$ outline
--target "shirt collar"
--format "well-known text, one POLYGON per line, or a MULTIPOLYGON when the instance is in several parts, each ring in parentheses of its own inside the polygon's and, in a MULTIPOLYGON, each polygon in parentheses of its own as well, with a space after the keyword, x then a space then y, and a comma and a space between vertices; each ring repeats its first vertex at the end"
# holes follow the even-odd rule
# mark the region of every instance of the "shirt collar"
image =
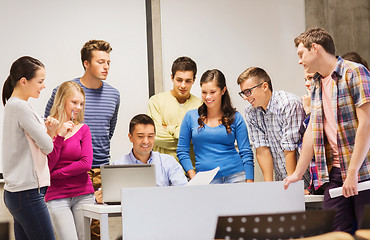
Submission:
MULTIPOLYGON (((133 153, 133 149, 132 149, 129 154, 130 160, 133 162, 131 163, 138 164, 144 164, 143 162, 137 159, 136 158, 133 153)), ((149 159, 147 162, 148 164, 152 163, 153 159, 152 161, 153 155, 153 151, 151 151, 149 159)))
POLYGON ((275 92, 272 92, 271 97, 266 108, 266 109, 265 111, 262 107, 258 107, 258 109, 262 112, 266 114, 269 110, 270 111, 272 112, 274 109, 275 104, 274 103, 276 97, 275 96, 275 92))
MULTIPOLYGON (((343 76, 344 72, 344 70, 343 65, 344 61, 342 57, 338 56, 336 66, 332 74, 331 75, 332 79, 336 81, 343 76)), ((319 81, 324 77, 317 72, 316 72, 313 77, 315 82, 319 81)))

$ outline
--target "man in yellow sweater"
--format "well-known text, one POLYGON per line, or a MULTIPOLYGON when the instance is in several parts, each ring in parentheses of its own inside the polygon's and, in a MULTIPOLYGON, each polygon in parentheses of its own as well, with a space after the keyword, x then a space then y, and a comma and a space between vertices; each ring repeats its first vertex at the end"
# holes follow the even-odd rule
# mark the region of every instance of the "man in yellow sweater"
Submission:
MULTIPOLYGON (((187 111, 198 108, 202 102, 199 98, 191 94, 190 91, 195 81, 197 69, 196 63, 190 57, 179 57, 173 63, 171 71, 171 79, 173 83, 173 89, 169 91, 156 94, 149 99, 148 111, 148 115, 152 117, 156 126, 156 130, 155 145, 153 150, 161 153, 168 154, 174 157, 178 160, 176 154, 177 145, 179 136, 181 123, 187 111)), ((191 150, 191 157, 194 166, 195 163, 195 158, 192 148, 191 150)))

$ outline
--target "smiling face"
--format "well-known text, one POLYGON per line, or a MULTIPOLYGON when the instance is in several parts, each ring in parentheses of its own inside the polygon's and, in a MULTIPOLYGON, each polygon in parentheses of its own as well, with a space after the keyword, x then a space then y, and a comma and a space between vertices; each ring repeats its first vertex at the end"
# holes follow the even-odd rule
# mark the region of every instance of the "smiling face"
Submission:
POLYGON ((33 78, 29 80, 24 79, 26 78, 21 79, 24 83, 25 88, 27 92, 26 94, 28 96, 26 97, 39 98, 42 89, 43 90, 45 87, 44 81, 45 79, 45 69, 43 68, 39 68, 39 69, 35 71, 35 74, 33 78))
POLYGON ((130 142, 133 144, 133 152, 136 158, 139 159, 144 159, 148 160, 154 145, 155 133, 155 129, 153 125, 149 124, 136 124, 134 128, 133 132, 128 134, 130 142))
POLYGON ((225 88, 221 90, 222 89, 216 85, 218 84, 214 81, 208 81, 210 82, 202 83, 201 88, 201 93, 203 102, 206 104, 207 108, 212 108, 221 109, 222 99, 222 97, 226 90, 226 86, 225 88))
POLYGON ((246 80, 240 84, 240 87, 241 91, 245 91, 247 89, 252 89, 251 91, 251 95, 247 97, 248 96, 244 96, 243 99, 249 102, 254 108, 261 107, 265 109, 266 109, 268 104, 271 97, 271 92, 268 87, 268 83, 266 82, 262 82, 264 83, 257 87, 254 86, 260 85, 260 81, 258 81, 257 77, 251 77, 246 80))
POLYGON ((179 103, 184 103, 190 96, 190 91, 193 85, 195 80, 194 77, 194 73, 191 71, 177 71, 174 76, 170 75, 173 83, 173 90, 171 91, 172 95, 176 98, 179 103))
POLYGON ((66 100, 65 105, 65 109, 67 117, 67 119, 71 120, 73 119, 77 119, 78 115, 84 110, 84 97, 82 93, 76 90, 74 90, 70 97, 66 100), (73 116, 72 114, 73 112, 73 116))
POLYGON ((106 80, 110 67, 110 54, 104 51, 101 51, 95 50, 93 51, 92 52, 92 57, 90 61, 85 60, 84 63, 86 73, 90 75, 92 77, 98 80, 106 80))

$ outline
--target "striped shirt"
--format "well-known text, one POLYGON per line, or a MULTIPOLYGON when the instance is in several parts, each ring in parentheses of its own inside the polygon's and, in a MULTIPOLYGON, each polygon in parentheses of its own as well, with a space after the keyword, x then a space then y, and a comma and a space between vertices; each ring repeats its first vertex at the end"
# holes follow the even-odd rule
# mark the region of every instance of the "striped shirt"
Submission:
MULTIPOLYGON (((76 77, 73 81, 79 84, 85 92, 86 97, 85 110, 85 122, 90 128, 92 137, 93 155, 93 161, 92 168, 96 168, 103 164, 109 164, 110 154, 110 141, 113 135, 116 126, 118 113, 120 102, 120 96, 119 91, 103 81, 102 83, 102 87, 98 89, 93 89, 87 88, 81 84, 80 79, 76 77)), ((59 86, 54 89, 45 109, 45 117, 49 116, 54 100, 54 98, 59 86)))
MULTIPOLYGON (((352 153, 354 148, 356 132, 358 127, 358 121, 356 113, 356 108, 360 107, 364 104, 370 102, 370 74, 368 69, 361 65, 342 59, 340 56, 337 61, 337 65, 334 71, 331 75, 334 81, 332 83, 332 105, 334 108, 334 114, 337 127, 337 142, 339 154, 339 160, 343 181, 345 180, 352 153)), ((322 76, 316 72, 314 78, 314 82, 312 83, 311 114, 312 127, 314 140, 314 150, 316 162, 318 169, 318 176, 319 184, 329 181, 329 169, 331 169, 332 159, 332 152, 328 143, 325 139, 324 128, 323 105, 322 100, 322 76)), ((370 152, 368 152, 359 170, 359 181, 370 179, 370 152)))
POLYGON ((246 108, 245 113, 251 143, 256 148, 266 146, 264 147, 269 147, 273 160, 273 166, 275 174, 275 180, 280 181, 287 177, 285 158, 284 150, 289 151, 293 151, 297 150, 300 139, 299 130, 305 116, 303 106, 298 96, 282 91, 273 92, 265 112, 262 107, 254 108, 250 106, 246 108))

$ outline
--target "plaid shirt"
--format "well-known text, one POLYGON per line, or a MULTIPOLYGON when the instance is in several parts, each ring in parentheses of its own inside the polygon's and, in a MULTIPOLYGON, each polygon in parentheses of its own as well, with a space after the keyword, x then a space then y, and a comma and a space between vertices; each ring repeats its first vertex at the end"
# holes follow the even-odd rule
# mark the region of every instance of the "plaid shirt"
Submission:
MULTIPOLYGON (((361 65, 352 62, 346 61, 339 57, 337 61, 337 65, 331 76, 333 80, 332 104, 334 107, 334 114, 336 118, 337 126, 337 140, 341 170, 343 181, 345 180, 347 172, 354 146, 356 133, 358 126, 358 121, 355 109, 370 101, 370 71, 361 65)), ((328 142, 325 136, 323 124, 324 119, 323 112, 321 79, 323 78, 320 74, 316 73, 312 84, 311 113, 311 117, 314 142, 314 150, 317 168, 318 168, 318 180, 320 185, 329 181, 329 172, 332 166, 332 151, 328 142)), ((359 170, 359 181, 370 179, 370 153, 369 151, 359 170)))
POLYGON ((254 147, 256 148, 264 146, 269 147, 273 160, 273 164, 275 175, 275 180, 280 181, 284 179, 287 175, 284 150, 289 151, 297 150, 300 139, 299 130, 305 116, 303 106, 299 98, 293 94, 282 91, 273 92, 265 112, 261 107, 255 108, 251 106, 247 107, 245 111, 250 140, 254 147))

